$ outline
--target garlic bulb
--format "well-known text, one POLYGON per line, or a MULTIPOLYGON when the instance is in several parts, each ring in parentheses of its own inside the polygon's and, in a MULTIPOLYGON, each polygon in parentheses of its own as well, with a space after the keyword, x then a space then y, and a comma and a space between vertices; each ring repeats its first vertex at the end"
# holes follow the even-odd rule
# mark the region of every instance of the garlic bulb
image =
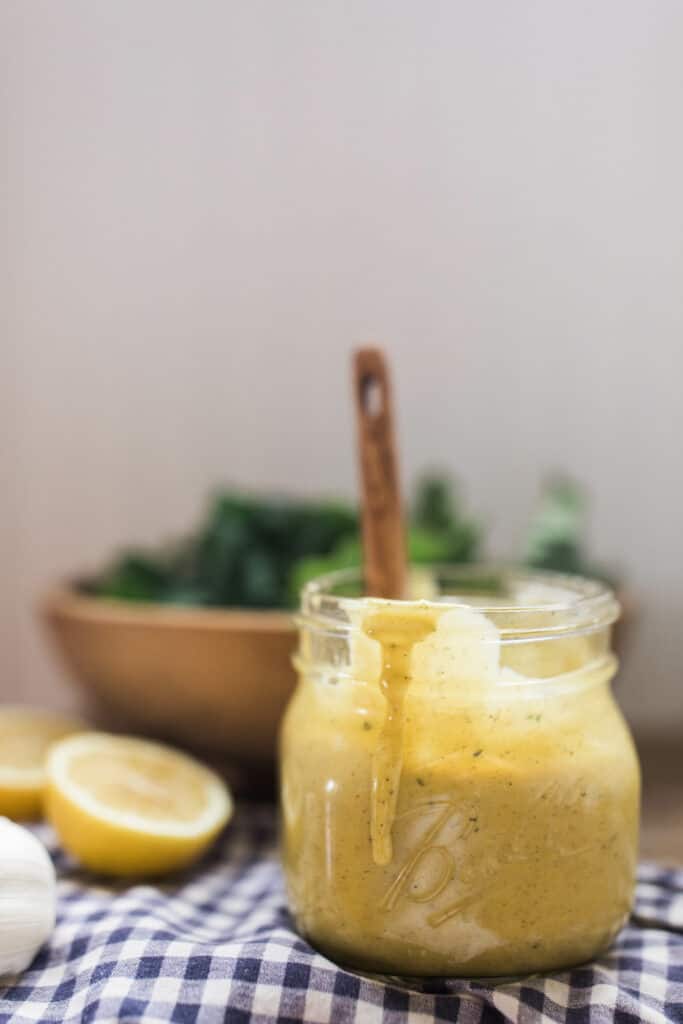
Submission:
POLYGON ((45 849, 36 837, 26 829, 0 817, 0 977, 21 972, 30 964, 40 947, 50 935, 54 927, 56 907, 56 884, 54 867, 45 849))

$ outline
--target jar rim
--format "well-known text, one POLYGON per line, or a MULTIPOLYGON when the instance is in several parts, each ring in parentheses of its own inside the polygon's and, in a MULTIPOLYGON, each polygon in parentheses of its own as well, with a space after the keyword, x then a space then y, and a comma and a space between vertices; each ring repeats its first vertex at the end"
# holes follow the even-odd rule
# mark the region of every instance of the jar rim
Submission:
POLYGON ((348 630, 368 601, 397 608, 428 607, 443 610, 472 608, 496 622, 502 639, 509 640, 527 638, 536 640, 596 631, 611 626, 619 618, 621 609, 614 591, 603 582, 585 577, 503 563, 462 563, 411 567, 413 571, 429 575, 440 587, 434 596, 386 600, 363 596, 363 573, 360 567, 338 570, 313 579, 304 586, 301 595, 301 617, 303 621, 327 631, 348 630))

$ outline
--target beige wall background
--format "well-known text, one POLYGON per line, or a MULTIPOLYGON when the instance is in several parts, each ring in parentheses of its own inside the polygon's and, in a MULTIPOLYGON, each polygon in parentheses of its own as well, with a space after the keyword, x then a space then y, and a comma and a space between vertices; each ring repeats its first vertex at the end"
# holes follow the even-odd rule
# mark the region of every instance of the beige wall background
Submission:
POLYGON ((463 479, 471 507, 486 516, 493 554, 518 551, 541 474, 558 466, 579 476, 593 491, 593 554, 622 568, 641 606, 637 633, 619 686, 623 705, 640 730, 680 726, 683 596, 681 577, 683 302, 681 295, 683 216, 681 113, 683 6, 675 0, 603 0, 599 3, 497 2, 176 0, 5 0, 0 9, 3 212, 6 229, 0 395, 2 693, 32 700, 47 691, 57 704, 70 698, 33 619, 34 602, 53 579, 91 564, 125 540, 151 541, 191 524, 207 491, 219 481, 296 490, 353 493, 355 485, 348 380, 348 347, 363 339, 384 341, 394 357, 407 479, 426 464, 446 464, 463 479))

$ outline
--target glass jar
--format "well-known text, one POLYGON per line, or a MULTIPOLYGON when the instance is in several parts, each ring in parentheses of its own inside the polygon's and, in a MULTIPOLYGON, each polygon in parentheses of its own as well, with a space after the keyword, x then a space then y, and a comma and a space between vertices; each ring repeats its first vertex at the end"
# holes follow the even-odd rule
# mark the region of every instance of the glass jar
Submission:
POLYGON ((339 572, 309 584, 303 592, 297 665, 300 680, 284 719, 281 740, 281 794, 284 863, 291 911, 302 934, 333 960, 363 970, 404 975, 505 976, 559 968, 586 961, 605 949, 624 923, 632 902, 637 855, 640 772, 632 740, 609 687, 616 668, 609 635, 620 610, 612 592, 596 582, 551 574, 502 569, 461 567, 412 573, 412 592, 425 599, 390 601, 362 598, 358 572, 339 572))

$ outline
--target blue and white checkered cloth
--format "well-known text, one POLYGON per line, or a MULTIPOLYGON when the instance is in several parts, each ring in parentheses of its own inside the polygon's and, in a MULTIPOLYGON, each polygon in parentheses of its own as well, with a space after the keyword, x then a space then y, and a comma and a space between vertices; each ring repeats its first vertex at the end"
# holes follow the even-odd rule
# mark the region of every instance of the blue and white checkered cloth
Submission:
POLYGON ((85 1022, 179 1022, 183 1024, 306 1022, 313 1024, 425 1024, 435 1020, 474 1024, 500 1021, 593 1024, 614 1021, 618 1024, 683 1022, 683 872, 647 866, 641 868, 636 913, 611 950, 597 962, 569 971, 502 984, 449 980, 388 983, 342 970, 318 953, 296 934, 288 917, 276 848, 273 811, 262 808, 242 808, 211 856, 192 871, 166 884, 112 884, 81 873, 58 849, 48 828, 36 829, 55 859, 59 878, 59 919, 52 939, 23 975, 0 987, 0 1024, 58 1021, 70 1024, 85 1022))

